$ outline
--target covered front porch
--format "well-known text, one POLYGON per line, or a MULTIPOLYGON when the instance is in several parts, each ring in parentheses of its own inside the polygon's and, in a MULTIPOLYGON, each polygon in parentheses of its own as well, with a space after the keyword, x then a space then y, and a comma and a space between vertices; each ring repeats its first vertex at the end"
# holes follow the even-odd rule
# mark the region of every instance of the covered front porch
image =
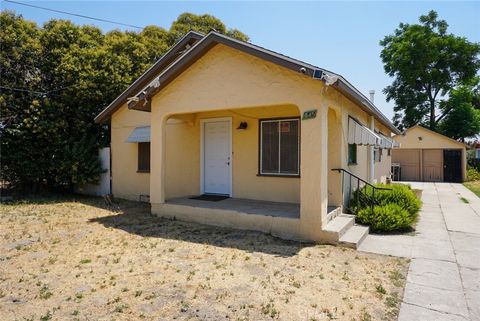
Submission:
MULTIPOLYGON (((280 105, 236 108, 174 114, 168 115, 163 124, 164 159, 163 201, 155 201, 155 189, 151 186, 152 212, 158 215, 202 223, 263 231, 283 238, 305 240, 329 240, 324 234, 330 221, 342 212, 342 188, 341 175, 328 169, 342 166, 342 120, 335 111, 325 106, 316 110, 313 119, 302 119, 302 112, 297 105, 286 104, 280 105), (226 197, 217 201, 194 199, 202 195, 213 195, 226 197), (323 134, 327 143, 318 145, 323 134), (310 125, 317 134, 308 134, 310 125), (319 123, 326 122, 323 127, 319 123)), ((155 130, 152 128, 152 155, 159 151, 155 147, 155 130)), ((155 162, 153 155, 152 166, 155 162)))

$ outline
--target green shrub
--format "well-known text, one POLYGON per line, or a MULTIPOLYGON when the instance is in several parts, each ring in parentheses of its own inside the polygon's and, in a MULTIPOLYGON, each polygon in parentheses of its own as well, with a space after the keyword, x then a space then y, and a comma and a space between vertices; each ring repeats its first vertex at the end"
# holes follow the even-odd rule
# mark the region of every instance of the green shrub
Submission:
POLYGON ((365 207, 357 212, 357 220, 363 224, 369 225, 372 231, 377 232, 386 232, 400 230, 408 228, 413 223, 414 219, 407 210, 397 204, 391 203, 384 205, 378 205, 374 206, 372 211, 371 207, 365 207))
POLYGON ((371 186, 362 187, 360 192, 356 191, 354 192, 353 199, 350 206, 355 213, 357 213, 366 208, 370 208, 371 201, 373 198, 374 204, 384 206, 384 205, 395 204, 407 211, 413 221, 417 216, 422 204, 420 200, 410 186, 405 184, 391 184, 387 185, 383 184, 375 184, 376 187, 387 188, 390 190, 376 190, 374 196, 371 186), (362 199, 360 196, 357 203, 357 193, 360 193, 369 195, 368 199, 362 199))
POLYGON ((467 181, 475 181, 480 180, 480 171, 475 168, 472 167, 467 169, 467 181))

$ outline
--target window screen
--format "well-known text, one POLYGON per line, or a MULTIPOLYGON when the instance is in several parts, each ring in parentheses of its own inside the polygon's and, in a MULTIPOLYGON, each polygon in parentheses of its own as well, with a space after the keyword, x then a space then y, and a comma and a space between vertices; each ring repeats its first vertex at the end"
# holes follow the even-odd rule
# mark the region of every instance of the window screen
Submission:
POLYGON ((137 167, 138 172, 150 172, 150 142, 141 142, 139 143, 138 144, 138 169, 137 167))
POLYGON ((260 120, 260 174, 287 175, 299 175, 299 119, 283 119, 279 120, 260 120))
POLYGON ((355 144, 349 144, 348 147, 348 163, 351 164, 357 164, 357 145, 355 144))

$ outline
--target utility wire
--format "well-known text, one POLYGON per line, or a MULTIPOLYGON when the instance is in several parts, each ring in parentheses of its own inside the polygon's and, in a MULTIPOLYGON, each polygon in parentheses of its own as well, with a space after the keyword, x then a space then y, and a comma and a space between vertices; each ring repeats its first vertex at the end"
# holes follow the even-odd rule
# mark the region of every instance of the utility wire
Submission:
POLYGON ((114 21, 110 20, 83 15, 69 12, 53 9, 48 8, 30 4, 9 0, 2 0, 9 3, 20 5, 21 5, 38 9, 64 14, 82 18, 103 22, 120 25, 123 26, 130 27, 138 29, 144 29, 144 27, 137 26, 114 21))
POLYGON ((20 92, 26 92, 35 94, 47 96, 45 95, 61 96, 57 94, 53 94, 53 93, 64 90, 70 88, 77 87, 80 85, 78 84, 68 86, 59 88, 44 92, 40 91, 31 90, 23 88, 17 88, 0 85, 0 89, 2 89, 20 92))
POLYGON ((11 91, 26 92, 42 95, 44 95, 48 94, 48 92, 44 92, 36 91, 20 88, 15 88, 4 86, 0 86, 0 89, 11 90, 11 91))

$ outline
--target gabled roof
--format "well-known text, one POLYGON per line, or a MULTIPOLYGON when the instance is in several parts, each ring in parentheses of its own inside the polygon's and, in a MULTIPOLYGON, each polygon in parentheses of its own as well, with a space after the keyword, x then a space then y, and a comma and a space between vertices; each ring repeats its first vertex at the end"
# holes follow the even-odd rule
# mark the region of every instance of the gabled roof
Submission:
POLYGON ((151 80, 161 72, 173 62, 180 57, 183 52, 189 49, 198 41, 205 36, 201 34, 193 31, 190 31, 183 37, 168 51, 148 69, 123 92, 98 115, 94 118, 96 123, 102 123, 108 121, 110 117, 115 111, 126 103, 128 98, 136 96, 141 91, 151 82, 151 80))
MULTIPOLYGON (((244 52, 279 65, 305 75, 307 77, 325 81, 328 80, 330 85, 338 90, 344 95, 356 103, 366 112, 377 117, 377 119, 394 133, 399 134, 400 132, 373 103, 345 79, 340 75, 321 68, 289 57, 250 43, 231 38, 216 32, 212 31, 193 45, 193 46, 174 62, 158 73, 158 77, 144 74, 137 81, 143 78, 142 83, 146 83, 151 82, 143 92, 135 94, 138 99, 129 103, 128 107, 135 110, 150 111, 150 106, 149 99, 179 75, 210 49, 217 44, 221 44, 244 52)), ((101 122, 106 119, 99 119, 100 114, 94 121, 101 122)))
POLYGON ((421 129, 426 131, 431 134, 438 136, 442 138, 450 141, 453 143, 455 143, 463 147, 466 147, 467 145, 463 143, 451 138, 441 134, 423 126, 419 125, 415 125, 405 130, 403 133, 399 134, 404 136, 409 132, 415 129, 421 129))

